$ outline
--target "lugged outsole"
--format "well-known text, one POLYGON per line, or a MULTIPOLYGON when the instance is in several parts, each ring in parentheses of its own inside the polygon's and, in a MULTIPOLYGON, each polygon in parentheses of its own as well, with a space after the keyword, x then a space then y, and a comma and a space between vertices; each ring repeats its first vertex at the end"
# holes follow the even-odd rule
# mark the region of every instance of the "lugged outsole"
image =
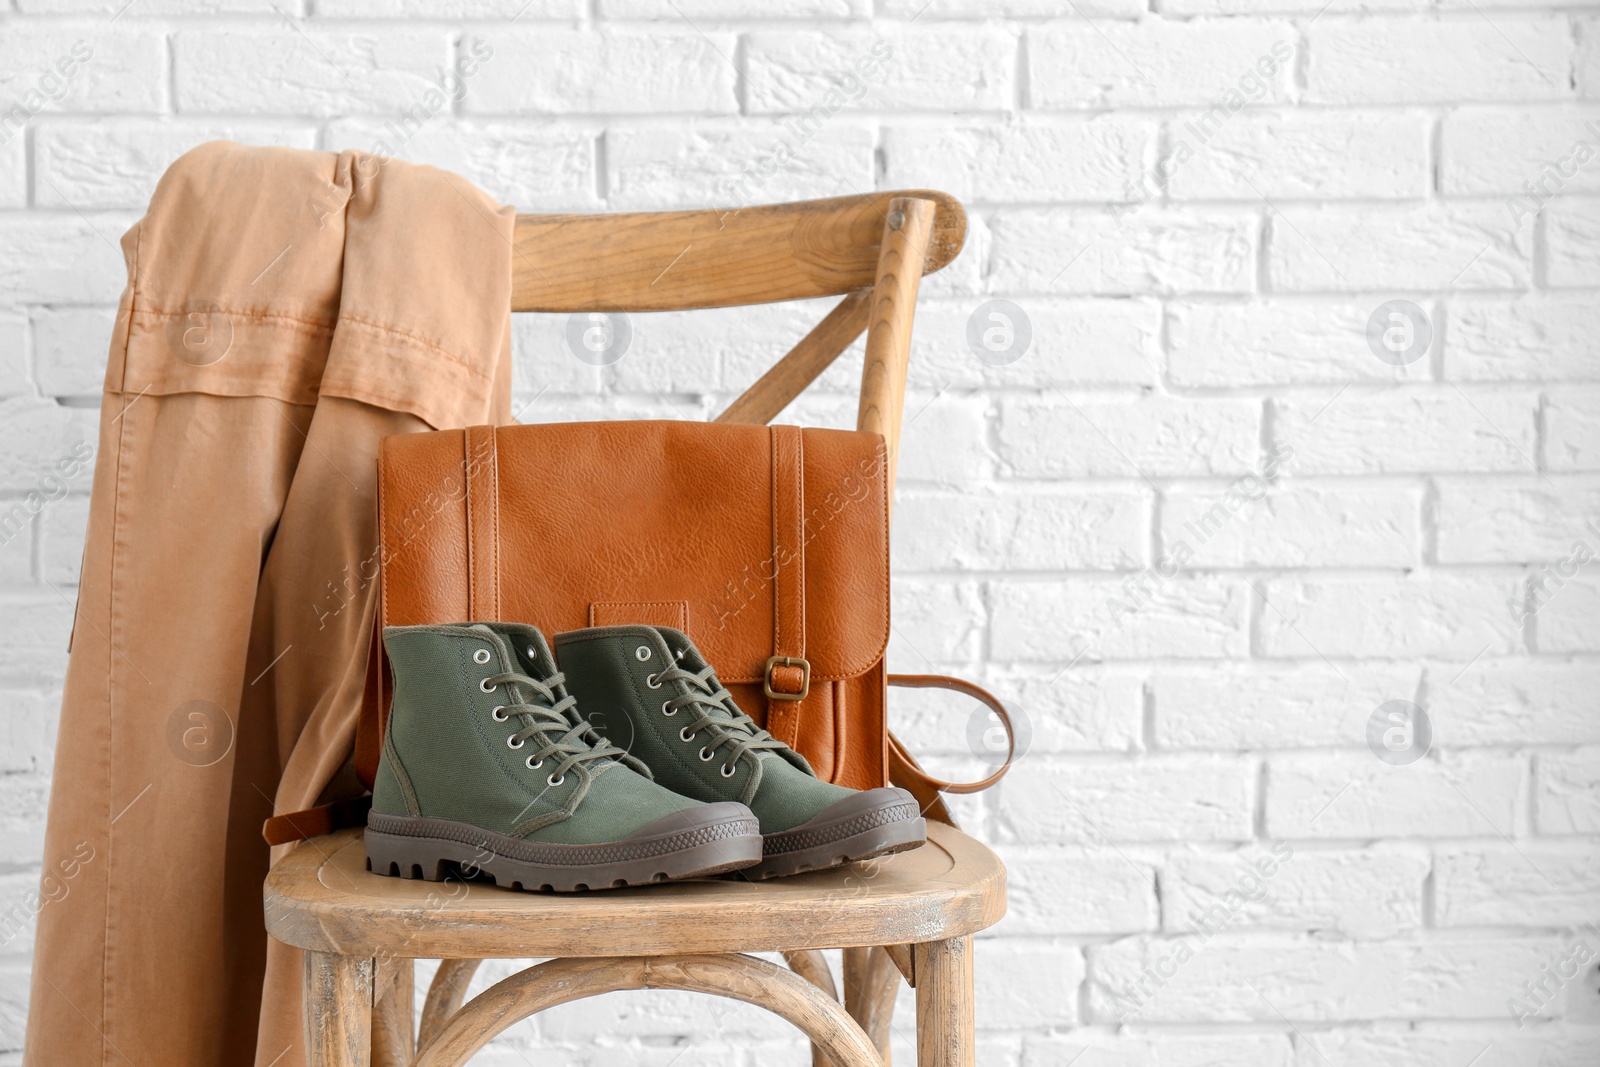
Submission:
POLYGON ((915 849, 926 842, 926 821, 920 817, 877 827, 851 837, 826 843, 810 849, 778 854, 734 873, 733 877, 757 881, 834 868, 848 863, 868 860, 915 849))

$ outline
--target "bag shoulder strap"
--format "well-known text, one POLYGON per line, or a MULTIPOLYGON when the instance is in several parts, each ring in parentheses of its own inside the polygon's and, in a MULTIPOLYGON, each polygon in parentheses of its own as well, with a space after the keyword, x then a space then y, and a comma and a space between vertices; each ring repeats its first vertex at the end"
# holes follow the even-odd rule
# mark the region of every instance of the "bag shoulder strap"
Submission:
MULTIPOLYGON (((1007 752, 1005 761, 994 773, 976 782, 955 783, 935 778, 922 771, 897 738, 889 734, 889 744, 892 770, 898 768, 901 777, 915 781, 923 788, 938 792, 958 794, 972 794, 988 788, 1000 781, 1010 769, 1015 753, 1015 732, 1007 710, 1001 701, 982 687, 962 679, 941 675, 890 675, 886 676, 888 685, 905 688, 935 688, 955 691, 978 701, 994 712, 1004 727, 1007 737, 1007 752)), ((896 780, 897 784, 915 793, 904 781, 896 780)))

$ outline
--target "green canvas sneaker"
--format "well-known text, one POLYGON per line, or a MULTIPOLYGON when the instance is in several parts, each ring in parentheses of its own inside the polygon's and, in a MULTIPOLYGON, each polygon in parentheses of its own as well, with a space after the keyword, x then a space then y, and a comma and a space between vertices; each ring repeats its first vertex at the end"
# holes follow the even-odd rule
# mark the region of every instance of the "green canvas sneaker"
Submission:
POLYGON ((819 869, 919 847, 925 840, 925 823, 913 795, 897 787, 857 791, 818 780, 804 758, 757 726, 736 704, 690 640, 681 632, 666 627, 618 626, 571 631, 554 637, 556 653, 583 715, 612 742, 647 764, 659 783, 682 795, 707 802, 737 801, 748 806, 759 820, 763 843, 763 861, 739 872, 744 878, 761 879, 819 869))
POLYGON ((735 802, 702 803, 655 784, 646 767, 603 739, 577 714, 543 636, 531 626, 497 623, 385 628, 384 640, 394 674, 394 696, 365 833, 368 868, 376 873, 439 880, 455 867, 487 874, 502 886, 562 891, 630 885, 725 872, 756 863, 762 853, 757 821, 748 809, 735 802))

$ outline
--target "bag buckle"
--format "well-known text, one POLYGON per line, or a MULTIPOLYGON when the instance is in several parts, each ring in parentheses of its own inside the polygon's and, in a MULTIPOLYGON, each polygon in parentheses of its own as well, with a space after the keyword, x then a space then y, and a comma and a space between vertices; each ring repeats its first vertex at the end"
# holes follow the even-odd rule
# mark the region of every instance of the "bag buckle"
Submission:
POLYGON ((766 660, 764 675, 764 692, 767 698, 775 700, 798 701, 805 699, 809 693, 811 674, 811 666, 805 658, 774 655, 766 660), (790 667, 799 668, 802 673, 799 693, 775 690, 773 683, 775 667, 790 667))

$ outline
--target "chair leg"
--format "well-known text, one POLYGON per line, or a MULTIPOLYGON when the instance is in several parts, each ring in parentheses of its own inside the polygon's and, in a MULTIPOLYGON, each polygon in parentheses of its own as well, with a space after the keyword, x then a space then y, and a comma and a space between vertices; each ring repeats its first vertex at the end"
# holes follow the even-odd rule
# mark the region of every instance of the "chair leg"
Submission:
MULTIPOLYGON (((838 994, 830 967, 823 952, 819 950, 792 950, 782 954, 790 969, 821 990, 832 999, 838 1000, 838 994)), ((832 1067, 832 1060, 820 1046, 812 1043, 812 1067, 832 1067)))
POLYGON ((883 948, 871 947, 844 949, 844 999, 847 1010, 871 1039, 886 1067, 890 1064, 890 1037, 892 1020, 901 974, 883 948))
POLYGON ((408 1067, 415 1055, 416 1030, 414 1020, 414 962, 410 959, 395 958, 379 961, 376 971, 376 991, 373 1009, 372 1034, 372 1067, 408 1067))
POLYGON ((305 951, 304 1022, 308 1067, 370 1067, 372 1001, 374 964, 372 959, 305 951))
POLYGON ((919 1067, 975 1067, 972 945, 970 937, 914 945, 919 1067))

